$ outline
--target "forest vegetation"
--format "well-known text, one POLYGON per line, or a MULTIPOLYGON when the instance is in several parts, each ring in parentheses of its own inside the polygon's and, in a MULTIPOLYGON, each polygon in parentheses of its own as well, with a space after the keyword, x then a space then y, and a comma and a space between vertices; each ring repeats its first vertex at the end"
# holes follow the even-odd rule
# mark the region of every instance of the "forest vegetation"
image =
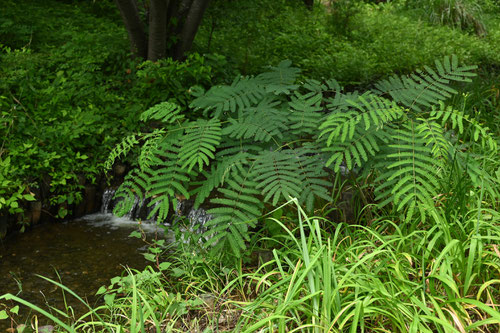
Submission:
POLYGON ((171 220, 183 201, 204 209, 214 218, 194 230, 179 224, 163 228, 179 240, 170 244, 161 237, 149 239, 140 227, 130 235, 146 241, 148 267, 141 271, 131 267, 95 292, 101 300, 93 305, 59 281, 50 281, 74 302, 84 303, 89 312, 76 315, 69 305, 62 309, 37 307, 14 292, 0 296, 0 320, 9 321, 12 332, 237 332, 494 332, 500 331, 500 2, 496 0, 312 0, 169 0, 2 0, 0 16, 0 238, 19 232, 36 232, 32 225, 43 219, 61 221, 89 212, 89 197, 105 186, 117 186, 115 214, 124 216, 136 199, 149 201, 150 215, 160 225, 171 220), (53 324, 39 328, 36 320, 18 317, 19 306, 28 307, 53 324), (119 165, 127 171, 123 179, 116 170, 119 165))

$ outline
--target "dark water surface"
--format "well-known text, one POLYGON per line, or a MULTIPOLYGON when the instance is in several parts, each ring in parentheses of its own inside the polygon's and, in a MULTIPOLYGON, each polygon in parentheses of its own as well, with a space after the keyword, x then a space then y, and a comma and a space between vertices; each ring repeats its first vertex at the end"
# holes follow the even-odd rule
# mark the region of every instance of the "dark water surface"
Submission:
MULTIPOLYGON (((61 223, 51 223, 38 226, 26 233, 17 235, 6 240, 0 240, 0 295, 9 292, 38 305, 45 309, 47 303, 60 309, 65 309, 61 289, 36 276, 36 274, 58 280, 55 270, 59 273, 62 283, 93 305, 100 300, 94 296, 100 286, 109 284, 109 279, 122 273, 125 265, 140 270, 148 264, 141 253, 146 251, 147 245, 140 239, 127 237, 131 232, 138 229, 138 222, 115 217, 110 214, 93 214, 77 220, 61 223)), ((153 225, 142 225, 148 238, 154 238, 156 232, 161 239, 163 233, 153 225)), ((86 308, 71 296, 67 296, 69 305, 73 307, 77 313, 85 313, 86 308)), ((0 332, 5 332, 10 325, 10 321, 2 320, 0 324, 0 332)), ((4 309, 1 305, 4 301, 0 301, 0 310, 4 309)), ((20 318, 19 324, 25 321, 20 318)))

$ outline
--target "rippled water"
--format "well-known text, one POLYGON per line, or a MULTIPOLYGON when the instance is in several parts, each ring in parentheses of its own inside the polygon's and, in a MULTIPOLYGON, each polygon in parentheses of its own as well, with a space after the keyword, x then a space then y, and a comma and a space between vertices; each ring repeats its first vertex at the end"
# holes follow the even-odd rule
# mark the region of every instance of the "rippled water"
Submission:
MULTIPOLYGON (((110 278, 121 274, 125 265, 139 270, 148 265, 142 254, 147 249, 145 244, 141 239, 127 237, 131 232, 138 229, 138 222, 115 217, 110 214, 94 214, 74 221, 59 223, 50 223, 38 226, 26 233, 17 235, 6 240, 0 240, 0 295, 8 292, 19 296, 24 299, 47 308, 46 303, 61 309, 65 307, 60 289, 36 276, 38 274, 57 280, 56 269, 60 276, 62 283, 93 304, 99 301, 94 295, 100 286, 108 284, 110 278)), ((154 225, 141 224, 148 238, 163 237, 163 231, 154 225)), ((69 303, 76 311, 81 313, 86 309, 70 296, 69 303)), ((0 332, 5 332, 8 322, 0 320, 0 332)))

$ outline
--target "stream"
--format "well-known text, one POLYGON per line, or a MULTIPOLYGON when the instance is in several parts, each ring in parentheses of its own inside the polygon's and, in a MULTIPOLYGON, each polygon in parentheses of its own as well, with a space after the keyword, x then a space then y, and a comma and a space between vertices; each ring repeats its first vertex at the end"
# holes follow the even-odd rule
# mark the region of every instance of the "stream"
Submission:
MULTIPOLYGON (((147 246, 141 239, 128 237, 131 232, 138 229, 138 222, 125 218, 119 218, 107 213, 86 215, 79 219, 67 222, 38 225, 28 232, 11 237, 0 241, 0 295, 9 292, 46 309, 48 305, 64 310, 64 301, 60 288, 36 276, 38 274, 55 280, 59 280, 93 305, 100 301, 95 295, 100 286, 109 284, 110 278, 121 274, 126 266, 137 269, 143 269, 148 263, 142 255, 146 250, 147 246)), ((163 237, 163 231, 153 223, 141 225, 148 238, 163 237)), ((67 300, 77 314, 86 312, 86 308, 70 295, 67 300)), ((10 320, 1 320, 0 325, 0 332, 5 332, 10 326, 10 320)), ((28 314, 25 308, 18 319, 18 324, 24 322, 28 314)), ((0 310, 4 309, 2 304, 6 301, 0 301, 0 310)))

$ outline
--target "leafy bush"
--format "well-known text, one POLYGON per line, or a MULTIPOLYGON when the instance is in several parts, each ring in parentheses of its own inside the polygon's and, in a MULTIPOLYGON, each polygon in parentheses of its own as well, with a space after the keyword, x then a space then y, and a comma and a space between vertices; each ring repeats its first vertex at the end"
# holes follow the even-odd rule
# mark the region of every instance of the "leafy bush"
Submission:
POLYGON ((436 70, 429 68, 407 77, 394 77, 376 83, 371 91, 346 93, 334 79, 323 84, 311 79, 299 85, 296 81, 299 71, 286 61, 255 77, 237 77, 231 85, 213 87, 206 92, 196 90, 197 98, 190 104, 194 112, 201 113, 206 117, 188 121, 179 106, 168 102, 157 105, 142 114, 141 119, 163 124, 151 133, 129 137, 114 149, 106 164, 110 169, 115 159, 143 140, 144 144, 138 160, 138 166, 121 186, 116 195, 123 200, 116 210, 117 214, 125 214, 136 199, 150 199, 151 217, 158 213, 161 221, 166 219, 172 206, 176 207, 178 197, 188 198, 196 194, 195 208, 208 199, 211 208, 208 212, 216 217, 207 224, 207 245, 215 245, 215 251, 228 244, 237 256, 245 247, 249 227, 255 226, 263 211, 265 203, 275 206, 295 196, 311 212, 317 199, 331 200, 331 171, 339 172, 343 162, 350 171, 355 169, 364 174, 375 173, 375 193, 380 206, 392 204, 396 212, 406 215, 406 220, 413 218, 415 211, 419 212, 420 220, 424 220, 447 175, 447 163, 456 163, 471 176, 477 186, 486 186, 490 191, 495 192, 494 179, 488 178, 487 184, 480 183, 479 178, 485 179, 478 162, 468 157, 467 152, 458 146, 452 137, 470 133, 470 141, 480 141, 485 148, 496 152, 497 144, 486 128, 461 110, 456 110, 442 103, 456 92, 449 83, 468 81, 474 67, 458 66, 457 58, 436 61, 436 70))
MULTIPOLYGON (((163 59, 156 62, 147 61, 138 66, 136 74, 137 78, 131 93, 140 98, 142 104, 148 107, 171 98, 181 105, 187 106, 192 97, 189 91, 189 87, 196 84, 203 86, 209 86, 212 82, 212 77, 216 75, 210 65, 205 64, 206 59, 196 53, 189 55, 185 61, 181 62, 175 61, 171 59, 163 59)), ((222 57, 215 61, 223 61, 222 57)))

